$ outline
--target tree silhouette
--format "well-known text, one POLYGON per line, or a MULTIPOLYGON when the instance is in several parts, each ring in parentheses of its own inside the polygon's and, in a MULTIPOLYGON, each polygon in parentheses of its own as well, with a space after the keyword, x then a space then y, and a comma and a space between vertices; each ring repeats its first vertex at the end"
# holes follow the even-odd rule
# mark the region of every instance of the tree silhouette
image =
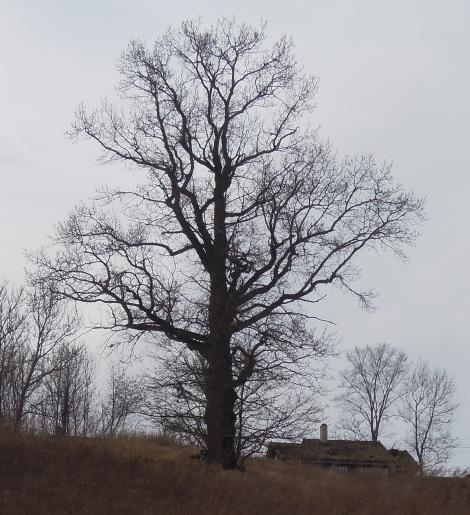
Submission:
POLYGON ((185 22, 178 31, 169 31, 150 49, 133 40, 119 63, 121 108, 106 100, 98 111, 78 110, 72 135, 89 137, 101 147, 103 161, 122 161, 146 174, 146 182, 132 191, 106 191, 90 206, 81 205, 57 228, 57 253, 39 256, 45 274, 53 276, 63 295, 81 302, 106 304, 110 314, 108 327, 125 330, 131 340, 152 332, 165 345, 169 340, 201 355, 205 361, 205 422, 207 426, 207 460, 230 468, 238 465, 235 449, 235 415, 236 389, 253 375, 259 362, 269 365, 271 355, 288 366, 325 353, 327 348, 320 335, 312 336, 311 315, 302 310, 302 304, 320 302, 328 285, 338 284, 368 304, 368 292, 356 291, 351 284, 359 271, 352 265, 357 255, 367 248, 390 248, 399 253, 416 238, 416 224, 422 216, 422 202, 393 183, 389 165, 377 165, 371 156, 339 159, 308 125, 305 117, 313 108, 317 80, 305 75, 295 60, 291 41, 284 38, 265 49, 265 26, 253 27, 222 19, 213 27, 205 28, 198 22, 185 22))

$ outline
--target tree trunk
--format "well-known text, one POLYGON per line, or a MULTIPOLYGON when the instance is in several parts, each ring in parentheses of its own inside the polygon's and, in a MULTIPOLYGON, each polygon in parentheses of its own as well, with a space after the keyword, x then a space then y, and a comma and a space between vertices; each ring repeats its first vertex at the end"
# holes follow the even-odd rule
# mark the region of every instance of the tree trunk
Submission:
POLYGON ((236 417, 234 411, 236 396, 232 374, 232 368, 229 338, 225 341, 219 341, 214 347, 208 361, 208 369, 206 375, 206 402, 205 419, 207 427, 207 451, 206 458, 207 462, 220 464, 225 468, 235 468, 238 462, 235 447, 235 437, 236 417))
POLYGON ((226 274, 227 247, 226 228, 226 207, 225 192, 230 184, 220 168, 215 175, 214 204, 214 240, 210 257, 210 274, 211 286, 208 318, 210 335, 208 348, 205 354, 208 364, 205 382, 206 405, 205 418, 207 429, 207 451, 206 458, 207 462, 220 464, 225 468, 235 468, 238 462, 235 447, 235 431, 236 423, 235 408, 236 394, 232 373, 231 340, 230 327, 233 319, 233 315, 227 293, 226 274))
POLYGON ((22 428, 23 417, 24 413, 25 401, 25 396, 26 395, 22 394, 18 402, 18 404, 16 408, 15 413, 14 427, 15 431, 20 432, 22 428))
POLYGON ((70 395, 70 391, 69 386, 67 383, 64 388, 61 410, 60 415, 60 421, 59 430, 58 434, 61 436, 65 436, 69 434, 69 427, 70 395))
POLYGON ((378 441, 378 429, 376 426, 374 429, 373 427, 371 432, 372 442, 377 443, 378 441))

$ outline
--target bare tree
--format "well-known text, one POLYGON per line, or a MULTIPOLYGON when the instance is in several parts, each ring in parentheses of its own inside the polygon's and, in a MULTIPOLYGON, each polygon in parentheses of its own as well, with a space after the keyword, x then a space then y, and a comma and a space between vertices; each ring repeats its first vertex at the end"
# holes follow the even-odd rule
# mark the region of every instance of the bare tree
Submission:
POLYGON ((76 344, 72 345, 67 342, 62 342, 49 357, 50 363, 49 367, 52 372, 43 379, 41 387, 36 393, 34 407, 32 411, 33 426, 43 431, 64 436, 73 435, 87 435, 97 433, 98 415, 95 411, 97 399, 94 380, 95 372, 95 367, 93 359, 84 346, 76 344))
POLYGON ((384 343, 374 346, 356 347, 345 355, 349 365, 349 367, 340 373, 340 387, 342 391, 337 400, 344 413, 341 423, 344 429, 356 438, 367 439, 377 442, 384 423, 388 421, 392 413, 391 409, 402 394, 402 382, 407 370, 407 357, 405 353, 384 343))
POLYGON ((12 422, 14 415, 14 391, 15 377, 17 370, 19 360, 19 356, 27 341, 28 332, 27 313, 25 307, 25 293, 23 289, 16 289, 5 282, 0 283, 0 420, 12 422))
POLYGON ((101 434, 109 436, 114 436, 128 428, 128 424, 131 417, 140 411, 140 407, 142 400, 142 389, 138 380, 127 375, 123 366, 118 367, 114 362, 110 369, 107 383, 107 387, 102 400, 100 418, 101 434))
POLYGON ((310 318, 301 308, 306 302, 312 307, 324 297, 328 285, 338 285, 368 304, 369 293, 354 290, 352 282, 359 274, 353 263, 366 248, 389 248, 403 256, 403 248, 416 239, 416 225, 422 217, 422 202, 392 181, 390 165, 377 165, 371 156, 348 158, 338 162, 328 145, 322 143, 303 117, 313 109, 317 80, 305 75, 294 58, 292 41, 284 38, 264 50, 265 26, 253 27, 224 20, 206 29, 197 22, 184 22, 180 30, 167 32, 150 51, 141 43, 133 40, 120 61, 122 109, 106 101, 101 109, 90 113, 79 108, 72 135, 88 137, 101 147, 103 161, 121 161, 145 172, 148 181, 132 191, 107 191, 90 206, 81 206, 58 228, 56 252, 37 256, 44 275, 53 278, 64 296, 77 301, 102 304, 109 309, 109 328, 123 331, 133 341, 149 332, 161 337, 160 342, 185 346, 206 360, 204 421, 207 427, 207 460, 228 467, 236 467, 236 390, 250 379, 259 355, 307 356, 318 352, 316 339, 312 339, 310 318))
POLYGON ((49 358, 57 347, 74 336, 79 328, 79 319, 58 296, 47 282, 40 282, 17 290, 4 283, 0 288, 0 407, 2 416, 8 416, 16 429, 21 429, 24 418, 28 415, 32 398, 46 376, 54 372, 57 363, 53 363, 49 358))
POLYGON ((39 388, 44 378, 53 373, 66 364, 56 360, 49 359, 56 349, 77 335, 80 326, 78 317, 54 292, 50 284, 40 282, 29 289, 26 295, 27 325, 27 339, 18 351, 14 376, 12 383, 14 394, 14 413, 15 427, 20 430, 24 417, 28 412, 28 404, 35 390, 39 388))
POLYGON ((431 369, 427 363, 419 361, 415 366, 406 381, 405 393, 400 408, 400 414, 407 426, 407 432, 406 443, 416 456, 422 472, 429 472, 436 468, 445 465, 456 445, 457 440, 452 436, 451 425, 454 420, 457 405, 454 400, 455 386, 453 381, 446 371, 440 368, 431 369))

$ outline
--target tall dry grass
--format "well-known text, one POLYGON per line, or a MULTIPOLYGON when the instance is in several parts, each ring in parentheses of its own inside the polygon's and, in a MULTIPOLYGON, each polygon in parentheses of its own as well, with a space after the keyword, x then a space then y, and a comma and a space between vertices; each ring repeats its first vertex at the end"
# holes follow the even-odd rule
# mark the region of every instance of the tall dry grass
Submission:
POLYGON ((161 439, 143 438, 118 438, 96 439, 25 436, 3 433, 0 437, 0 515, 114 514, 145 515, 149 514, 239 515, 352 514, 397 515, 420 514, 435 515, 470 514, 470 479, 408 478, 382 479, 358 476, 352 477, 324 473, 310 468, 260 459, 249 461, 245 473, 225 471, 190 459, 191 450, 161 439))

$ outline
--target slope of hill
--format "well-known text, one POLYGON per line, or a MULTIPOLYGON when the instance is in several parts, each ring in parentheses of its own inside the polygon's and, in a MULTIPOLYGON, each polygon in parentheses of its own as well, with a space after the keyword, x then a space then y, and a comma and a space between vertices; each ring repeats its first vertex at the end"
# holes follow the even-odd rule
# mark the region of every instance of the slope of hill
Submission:
POLYGON ((111 514, 148 515, 152 514, 179 515, 214 515, 349 514, 391 514, 468 515, 470 511, 470 479, 440 479, 436 478, 414 479, 379 479, 326 474, 307 467, 296 466, 264 459, 253 460, 248 463, 246 472, 228 472, 190 459, 192 451, 160 439, 146 438, 109 438, 97 439, 18 436, 1 433, 0 438, 0 514, 5 515, 66 515, 70 514, 103 515, 111 514))

